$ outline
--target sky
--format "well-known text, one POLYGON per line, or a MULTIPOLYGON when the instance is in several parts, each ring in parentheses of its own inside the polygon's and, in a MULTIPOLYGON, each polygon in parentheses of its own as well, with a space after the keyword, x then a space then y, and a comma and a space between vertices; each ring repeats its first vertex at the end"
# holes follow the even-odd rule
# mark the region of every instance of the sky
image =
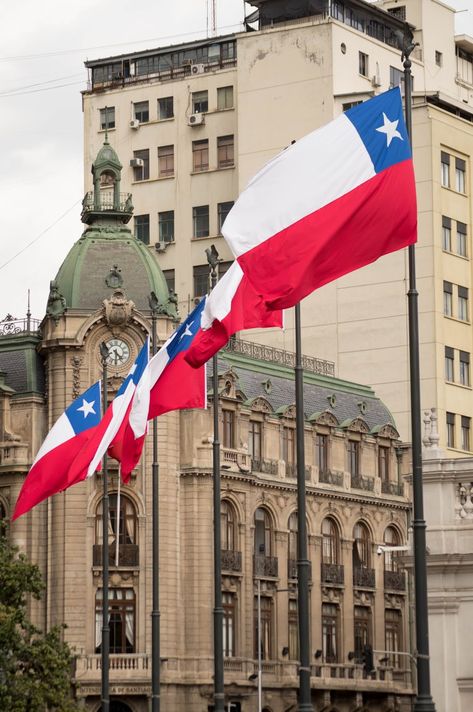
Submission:
MULTIPOLYGON (((92 0, 19 0, 9 3, 2 2, 2 18, 0 64, 0 136, 2 155, 0 169, 0 322, 8 313, 19 319, 26 315, 28 288, 31 292, 31 310, 33 317, 42 318, 45 312, 50 283, 73 243, 80 237, 83 227, 79 217, 84 189, 81 91, 86 88, 85 60, 206 37, 208 27, 207 0, 114 0, 113 4, 92 0)), ((221 34, 240 30, 244 14, 244 0, 217 0, 217 31, 221 34)), ((456 32, 473 35, 473 9, 471 0, 448 0, 457 10, 468 9, 456 15, 456 32)))

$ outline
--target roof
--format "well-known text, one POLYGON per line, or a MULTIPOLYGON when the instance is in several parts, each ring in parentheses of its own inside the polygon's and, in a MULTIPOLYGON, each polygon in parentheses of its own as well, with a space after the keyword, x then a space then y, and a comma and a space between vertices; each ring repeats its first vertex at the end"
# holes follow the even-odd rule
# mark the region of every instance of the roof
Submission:
POLYGON ((45 373, 43 360, 36 350, 37 345, 40 341, 40 334, 21 334, 0 337, 0 370, 5 373, 4 381, 7 386, 14 390, 16 394, 34 393, 45 394, 45 373))

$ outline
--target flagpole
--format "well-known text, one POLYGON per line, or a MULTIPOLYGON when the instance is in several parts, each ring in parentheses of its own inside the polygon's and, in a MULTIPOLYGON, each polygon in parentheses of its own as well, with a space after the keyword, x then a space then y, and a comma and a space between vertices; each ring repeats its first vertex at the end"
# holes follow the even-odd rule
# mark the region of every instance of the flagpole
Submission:
MULTIPOLYGON (((426 524, 424 519, 422 469, 419 347, 418 300, 416 281, 415 246, 411 244, 408 249, 409 275, 408 307, 409 323, 410 388, 411 400, 412 465, 413 469, 413 518, 415 605, 417 662, 417 693, 414 703, 414 712, 435 712, 435 705, 431 695, 428 623, 427 570, 426 555, 426 524)), ((403 60, 405 89, 405 115, 407 132, 412 147, 412 80, 410 55, 415 46, 411 38, 404 38, 404 45, 401 59, 403 60)))
MULTIPOLYGON (((102 523, 102 629, 101 655, 102 671, 101 712, 109 712, 110 707, 109 690, 109 659, 110 639, 109 616, 109 558, 108 535, 109 506, 108 483, 108 457, 106 451, 103 457, 103 468, 102 472, 103 480, 102 523)), ((108 349, 104 341, 100 345, 100 351, 102 362, 103 414, 107 411, 108 404, 107 381, 107 365, 108 349)))
POLYGON ((295 387, 296 409, 296 454, 297 476, 297 519, 298 523, 297 540, 298 560, 297 564, 298 580, 298 620, 300 657, 299 678, 299 695, 298 708, 299 712, 314 712, 311 700, 310 669, 309 612, 309 588, 310 568, 307 547, 306 501, 304 430, 303 370, 302 365, 301 325, 300 302, 295 307, 295 387))
MULTIPOLYGON (((159 598, 159 475, 157 429, 157 420, 155 416, 152 423, 152 580, 153 584, 152 593, 152 701, 151 712, 160 712, 160 621, 159 598)), ((153 291, 149 296, 149 302, 152 318, 152 350, 153 356, 157 351, 157 319, 158 299, 153 291)))
MULTIPOLYGON (((212 384, 213 394, 213 503, 214 512, 213 517, 214 539, 214 625, 213 629, 214 649, 214 712, 224 712, 224 681, 223 658, 223 612, 221 582, 221 495, 220 478, 220 455, 219 422, 218 372, 217 353, 212 358, 213 372, 212 384)), ((214 289, 217 283, 217 271, 219 259, 218 252, 213 245, 205 251, 210 268, 210 274, 211 288, 214 289)))

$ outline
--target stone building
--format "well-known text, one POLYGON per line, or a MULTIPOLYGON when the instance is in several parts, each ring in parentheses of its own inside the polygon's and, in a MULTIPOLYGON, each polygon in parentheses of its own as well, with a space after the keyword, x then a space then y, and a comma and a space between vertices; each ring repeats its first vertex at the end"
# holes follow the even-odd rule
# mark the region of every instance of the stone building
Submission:
MULTIPOLYGON (((39 565, 46 582, 45 599, 31 603, 31 616, 40 627, 66 622, 65 637, 76 650, 75 682, 77 694, 91 712, 100 708, 101 630, 102 475, 97 475, 45 501, 12 524, 10 518, 21 484, 47 431, 69 403, 100 376, 99 343, 118 340, 122 357, 110 360, 108 390, 113 396, 150 329, 149 293, 155 292, 161 305, 157 328, 161 344, 176 326, 175 300, 153 255, 126 227, 132 213, 131 196, 120 191, 121 163, 106 139, 92 166, 94 189, 83 201, 84 233, 72 248, 52 283, 46 313, 41 321, 5 319, 0 325, 0 518, 7 523, 7 535, 39 565)), ((405 543, 407 537, 409 502, 402 478, 407 462, 391 413, 371 388, 335 378, 334 363, 307 357, 304 376, 307 515, 311 569, 310 609, 311 683, 315 711, 410 710, 412 679, 409 659, 410 625, 405 572, 391 554, 376 556, 377 545, 405 543), (367 642, 375 648, 373 673, 364 673, 361 650, 367 642)), ((255 687, 258 589, 261 607, 263 704, 265 712, 286 712, 295 708, 298 682, 295 437, 293 354, 237 339, 219 357, 222 501, 222 587, 224 607, 225 684, 227 708, 247 712, 258 709, 255 687)), ((206 712, 211 709, 213 682, 212 615, 213 601, 212 506, 212 410, 172 412, 158 420, 160 480, 160 578, 162 710, 206 712)), ((111 692, 115 712, 143 712, 148 709, 151 671, 151 452, 148 443, 139 466, 118 496, 118 469, 110 467, 111 508, 107 526, 110 563, 111 692)))

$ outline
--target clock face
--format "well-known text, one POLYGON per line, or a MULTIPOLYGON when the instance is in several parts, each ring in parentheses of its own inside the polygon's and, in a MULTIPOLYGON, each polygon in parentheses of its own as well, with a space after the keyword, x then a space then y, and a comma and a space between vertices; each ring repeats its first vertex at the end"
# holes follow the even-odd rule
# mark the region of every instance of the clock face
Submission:
POLYGON ((130 354, 130 349, 128 345, 124 340, 116 338, 107 340, 106 345, 109 351, 108 356, 106 360, 108 365, 113 366, 122 366, 129 360, 130 354))

